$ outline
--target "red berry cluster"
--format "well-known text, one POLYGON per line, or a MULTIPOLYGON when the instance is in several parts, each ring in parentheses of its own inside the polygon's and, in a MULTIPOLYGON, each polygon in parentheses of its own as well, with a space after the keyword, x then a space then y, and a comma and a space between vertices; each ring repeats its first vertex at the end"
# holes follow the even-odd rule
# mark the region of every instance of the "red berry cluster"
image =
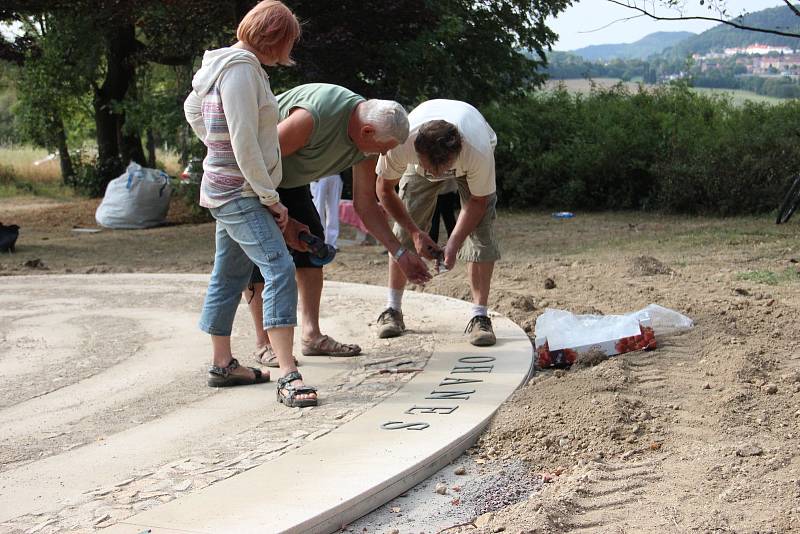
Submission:
POLYGON ((641 329, 641 334, 639 335, 622 338, 615 343, 615 348, 619 354, 639 350, 654 350, 657 346, 653 328, 644 326, 641 329))
POLYGON ((538 364, 538 368, 544 368, 552 366, 548 344, 546 343, 537 348, 538 364))
POLYGON ((578 355, 576 351, 571 349, 562 349, 550 351, 547 343, 537 348, 538 368, 557 367, 561 368, 571 366, 576 360, 578 355))

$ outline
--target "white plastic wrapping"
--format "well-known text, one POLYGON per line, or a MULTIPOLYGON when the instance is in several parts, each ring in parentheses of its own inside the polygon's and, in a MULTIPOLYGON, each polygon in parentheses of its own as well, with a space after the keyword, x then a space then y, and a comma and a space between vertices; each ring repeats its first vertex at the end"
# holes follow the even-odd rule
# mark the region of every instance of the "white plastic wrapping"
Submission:
POLYGON ((546 338, 550 351, 588 345, 641 334, 640 322, 649 322, 656 336, 678 333, 692 328, 693 321, 682 314, 656 304, 652 304, 639 311, 623 315, 577 315, 567 311, 548 308, 536 319, 535 334, 537 339, 546 338))

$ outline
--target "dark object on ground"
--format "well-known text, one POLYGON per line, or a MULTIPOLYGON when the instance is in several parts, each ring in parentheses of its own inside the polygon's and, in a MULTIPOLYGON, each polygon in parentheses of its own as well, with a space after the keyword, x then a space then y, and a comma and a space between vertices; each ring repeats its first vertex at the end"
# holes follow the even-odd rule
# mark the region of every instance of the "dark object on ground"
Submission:
POLYGON ((10 225, 4 225, 0 222, 0 252, 15 252, 15 244, 19 235, 19 226, 14 224, 10 225))
POLYGON ((312 234, 305 232, 299 234, 299 239, 307 244, 310 249, 310 259, 311 263, 317 266, 323 266, 333 261, 336 254, 336 249, 332 246, 325 243, 318 237, 312 234))
POLYGON ((557 287, 555 281, 551 278, 546 278, 544 282, 544 288, 548 290, 553 289, 557 287))
POLYGON ((48 270, 48 268, 41 259, 35 258, 24 262, 23 266, 27 268, 34 269, 44 270, 48 270))
POLYGON ((778 214, 776 220, 776 224, 786 223, 791 217, 800 203, 800 174, 794 178, 790 187, 781 205, 778 210, 778 214))

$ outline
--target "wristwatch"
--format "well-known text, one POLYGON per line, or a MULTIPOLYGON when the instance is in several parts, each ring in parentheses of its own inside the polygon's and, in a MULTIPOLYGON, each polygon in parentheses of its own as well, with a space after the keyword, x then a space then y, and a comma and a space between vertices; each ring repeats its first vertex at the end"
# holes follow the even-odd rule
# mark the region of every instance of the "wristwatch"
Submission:
POLYGON ((393 260, 397 262, 407 251, 407 249, 406 248, 401 246, 397 250, 392 256, 393 260))

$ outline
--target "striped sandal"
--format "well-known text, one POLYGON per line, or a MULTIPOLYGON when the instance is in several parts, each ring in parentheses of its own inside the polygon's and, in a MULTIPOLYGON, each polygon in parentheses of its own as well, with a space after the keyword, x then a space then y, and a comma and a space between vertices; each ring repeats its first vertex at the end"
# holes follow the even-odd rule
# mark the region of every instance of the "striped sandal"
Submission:
POLYGON ((277 401, 288 407, 296 407, 300 408, 305 407, 318 406, 318 398, 312 398, 298 399, 297 395, 309 394, 317 392, 316 388, 306 385, 298 386, 294 386, 290 383, 296 380, 302 380, 301 374, 297 371, 293 371, 282 377, 277 380, 277 401))
POLYGON ((263 373, 260 369, 249 367, 253 374, 252 376, 234 374, 231 372, 240 367, 238 360, 232 358, 229 364, 225 367, 221 367, 213 365, 209 367, 209 374, 207 383, 209 387, 230 387, 266 383, 270 381, 270 377, 269 373, 263 373))

